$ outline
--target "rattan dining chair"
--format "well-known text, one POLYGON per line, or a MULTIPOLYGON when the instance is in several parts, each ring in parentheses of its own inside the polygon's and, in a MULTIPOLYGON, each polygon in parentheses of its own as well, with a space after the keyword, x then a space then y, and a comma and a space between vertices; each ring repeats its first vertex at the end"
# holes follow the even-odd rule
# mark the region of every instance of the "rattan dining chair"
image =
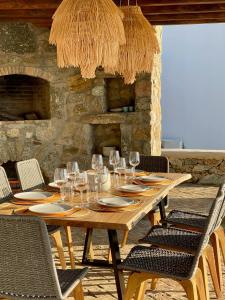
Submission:
POLYGON ((224 198, 224 193, 218 196, 218 197, 214 207, 211 211, 209 217, 208 222, 201 237, 198 247, 195 254, 171 250, 153 246, 149 247, 145 246, 134 246, 126 258, 118 267, 119 269, 131 271, 132 272, 128 280, 127 288, 125 294, 125 300, 130 300, 135 294, 135 299, 144 299, 144 293, 147 281, 150 279, 161 278, 169 278, 175 280, 181 284, 187 293, 188 299, 193 300, 199 299, 203 300, 207 299, 206 289, 205 291, 206 283, 203 278, 202 272, 199 266, 199 261, 204 251, 207 247, 210 237, 212 233, 218 225, 219 214, 224 198))
MULTIPOLYGON (((203 233, 182 229, 171 227, 167 227, 163 226, 153 226, 149 232, 145 237, 140 240, 141 243, 146 243, 158 246, 169 249, 194 253, 198 248, 203 233)), ((216 253, 215 249, 208 245, 202 256, 202 269, 204 278, 206 283, 207 283, 207 277, 206 262, 208 262, 209 268, 213 281, 215 291, 218 298, 220 297, 222 289, 221 284, 221 275, 218 271, 218 265, 221 261, 217 261, 219 256, 216 253)), ((214 230, 215 232, 219 228, 222 220, 221 216, 224 212, 225 202, 225 184, 220 186, 220 187, 217 195, 210 210, 210 216, 217 207, 218 200, 221 204, 219 211, 218 218, 214 230), (221 196, 223 199, 222 203, 220 200, 221 196)), ((210 217, 207 216, 207 221, 203 229, 209 224, 206 224, 210 221, 210 217)), ((206 284, 206 290, 208 298, 209 299, 208 285, 206 284)))
MULTIPOLYGON (((141 170, 148 172, 159 172, 168 173, 169 171, 169 162, 168 158, 161 156, 147 156, 141 155, 140 158, 140 163, 138 167, 141 170)), ((158 208, 154 208, 148 215, 150 221, 152 225, 156 225, 160 220, 160 214, 158 208)), ((124 231, 121 243, 121 247, 125 246, 127 242, 129 231, 127 230, 125 231, 124 231)), ((168 196, 163 199, 165 205, 168 205, 168 196)))
MULTIPOLYGON (((35 158, 27 160, 16 162, 16 168, 22 191, 31 191, 35 189, 42 189, 46 187, 39 163, 35 158)), ((66 269, 66 264, 64 254, 63 247, 60 230, 60 226, 51 225, 47 225, 48 232, 51 236, 56 246, 60 259, 61 265, 66 269)), ((73 250, 71 230, 70 227, 65 226, 66 237, 67 241, 68 249, 70 258, 71 266, 74 267, 74 261, 73 250)))
POLYGON ((88 268, 69 270, 56 269, 51 254, 51 249, 46 226, 44 222, 40 218, 31 216, 0 216, 0 297, 11 299, 16 299, 20 300, 29 299, 58 299, 56 300, 65 299, 73 292, 75 300, 82 300, 84 299, 81 281, 87 273, 88 268))

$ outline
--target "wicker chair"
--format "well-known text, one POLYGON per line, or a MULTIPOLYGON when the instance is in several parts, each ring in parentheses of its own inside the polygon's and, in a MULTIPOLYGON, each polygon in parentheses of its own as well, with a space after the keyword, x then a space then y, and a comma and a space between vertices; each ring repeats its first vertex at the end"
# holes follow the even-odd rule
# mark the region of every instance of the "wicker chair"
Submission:
MULTIPOLYGON (((153 226, 148 234, 144 238, 139 241, 142 243, 147 243, 155 245, 169 249, 188 252, 195 252, 198 248, 203 233, 182 229, 171 227, 157 226, 153 226)), ((214 253, 216 249, 210 251, 209 249, 205 252, 206 256, 205 259, 208 263, 211 274, 213 280, 215 291, 218 297, 220 297, 222 288, 221 283, 220 275, 222 275, 218 273, 218 266, 215 274, 214 266, 215 262, 214 253)), ((219 228, 222 220, 221 213, 223 214, 225 203, 225 183, 220 188, 213 204, 210 211, 210 216, 217 207, 217 202, 220 201, 220 197, 223 197, 223 202, 221 202, 220 212, 218 218, 214 231, 219 228)), ((207 273, 204 267, 203 277, 204 276, 207 282, 207 273)), ((203 231, 209 221, 209 217, 207 217, 203 231)), ((220 261, 216 261, 216 266, 220 265, 220 261)), ((218 255, 215 255, 217 259, 218 259, 218 255)), ((206 286, 208 296, 208 290, 206 286)))
POLYGON ((84 299, 81 281, 85 276, 88 270, 87 268, 72 270, 68 270, 56 269, 51 255, 51 248, 45 223, 37 217, 25 216, 0 216, 0 297, 19 300, 30 299, 66 299, 70 293, 74 291, 74 296, 76 300, 80 300, 84 299))
POLYGON ((13 195, 8 179, 5 171, 3 167, 0 166, 0 203, 2 203, 6 202, 11 199, 12 199, 13 195))
MULTIPOLYGON (((16 163, 16 168, 21 187, 23 191, 31 191, 35 189, 40 189, 45 188, 45 182, 38 161, 35 159, 28 159, 30 160, 21 161, 16 163)), ((61 264, 65 270, 66 264, 64 254, 62 241, 60 232, 60 228, 59 226, 51 225, 47 225, 48 232, 51 236, 54 242, 58 252, 60 259, 61 264)), ((71 242, 67 240, 67 244, 72 246, 68 247, 70 257, 72 260, 71 264, 74 268, 73 255, 71 252, 70 254, 71 250, 73 252, 72 244, 71 242)), ((65 227, 66 233, 66 237, 71 237, 70 229, 69 227, 65 227)))
POLYGON ((149 279, 162 278, 170 278, 179 282, 184 288, 189 299, 196 300, 198 299, 198 293, 201 300, 207 299, 207 295, 205 290, 206 284, 203 278, 199 263, 204 251, 207 247, 209 239, 212 233, 218 225, 219 219, 219 213, 224 200, 224 190, 217 198, 214 208, 211 210, 207 225, 204 230, 197 248, 195 254, 188 253, 165 249, 157 247, 135 246, 130 252, 127 257, 119 267, 119 269, 132 271, 132 272, 129 278, 127 288, 125 294, 125 300, 133 299, 132 298, 135 293, 135 298, 140 300, 144 298, 144 293, 146 284, 149 279))

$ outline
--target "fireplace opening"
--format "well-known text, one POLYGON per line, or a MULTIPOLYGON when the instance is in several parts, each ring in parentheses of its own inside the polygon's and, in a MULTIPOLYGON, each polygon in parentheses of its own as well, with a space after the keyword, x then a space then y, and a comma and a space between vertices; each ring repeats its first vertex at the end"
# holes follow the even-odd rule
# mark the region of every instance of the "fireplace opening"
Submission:
POLYGON ((13 75, 0 76, 0 121, 6 121, 29 120, 37 120, 50 119, 50 85, 48 81, 41 78, 34 77, 25 75, 21 75, 13 74, 13 75))
POLYGON ((20 184, 18 178, 16 170, 16 162, 14 161, 7 161, 7 162, 2 164, 1 166, 5 169, 10 185, 12 189, 16 189, 20 188, 20 184))

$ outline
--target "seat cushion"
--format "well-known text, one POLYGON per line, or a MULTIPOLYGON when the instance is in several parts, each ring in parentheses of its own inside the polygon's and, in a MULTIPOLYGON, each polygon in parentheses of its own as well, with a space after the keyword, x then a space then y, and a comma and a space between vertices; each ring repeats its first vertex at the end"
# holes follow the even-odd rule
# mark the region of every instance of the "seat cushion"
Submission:
POLYGON ((70 293, 85 276, 87 274, 88 270, 88 269, 86 266, 85 268, 79 269, 72 269, 74 270, 69 269, 67 270, 57 269, 57 273, 60 286, 63 297, 64 297, 70 293))
POLYGON ((142 243, 149 243, 149 244, 162 246, 163 245, 177 249, 180 249, 189 251, 196 251, 199 245, 202 235, 201 233, 190 231, 169 227, 170 228, 164 228, 161 226, 153 226, 148 235, 139 241, 142 243))
POLYGON ((47 225, 47 229, 49 234, 52 234, 60 229, 60 226, 54 225, 47 225))
POLYGON ((198 228, 200 229, 204 229, 207 224, 208 216, 204 215, 187 212, 178 210, 172 210, 166 219, 166 221, 170 223, 175 224, 185 225, 198 228))
POLYGON ((156 274, 165 277, 180 279, 188 279, 190 276, 194 259, 194 256, 190 254, 157 248, 141 246, 135 246, 130 252, 127 257, 119 267, 121 269, 134 271, 139 272, 146 272, 156 274))

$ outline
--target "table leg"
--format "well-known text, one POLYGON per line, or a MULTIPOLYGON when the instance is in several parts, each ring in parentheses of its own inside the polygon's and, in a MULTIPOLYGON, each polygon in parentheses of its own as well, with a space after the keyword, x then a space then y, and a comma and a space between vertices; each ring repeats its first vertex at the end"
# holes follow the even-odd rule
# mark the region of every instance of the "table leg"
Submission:
POLYGON ((162 224, 165 228, 167 226, 167 222, 165 221, 166 219, 165 203, 165 198, 163 198, 158 205, 159 207, 161 219, 162 224))
POLYGON ((125 287, 123 275, 121 269, 120 271, 117 267, 121 262, 120 252, 118 239, 117 232, 116 230, 108 230, 108 234, 110 247, 111 250, 112 262, 114 273, 116 283, 118 298, 118 300, 122 300, 123 298, 125 287))
POLYGON ((89 257, 90 249, 92 242, 92 236, 93 230, 92 228, 88 228, 86 232, 85 242, 84 246, 82 262, 84 264, 90 262, 89 257))

